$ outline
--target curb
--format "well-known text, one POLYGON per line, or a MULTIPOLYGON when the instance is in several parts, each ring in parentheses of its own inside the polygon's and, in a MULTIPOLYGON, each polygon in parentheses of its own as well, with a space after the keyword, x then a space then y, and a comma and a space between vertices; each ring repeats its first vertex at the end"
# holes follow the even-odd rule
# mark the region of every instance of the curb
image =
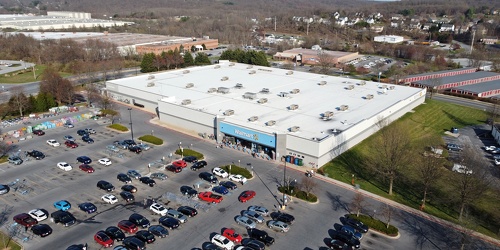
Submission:
MULTIPOLYGON (((317 204, 321 201, 320 200, 318 197, 316 202, 311 202, 304 200, 292 195, 291 197, 295 198, 296 200, 310 204, 317 204)), ((278 190, 280 189, 277 189, 279 193, 283 194, 284 193, 278 190)))
POLYGON ((376 230, 370 228, 369 231, 370 232, 386 238, 391 239, 398 239, 402 236, 401 235, 399 231, 399 228, 398 230, 398 234, 395 236, 391 236, 376 230))

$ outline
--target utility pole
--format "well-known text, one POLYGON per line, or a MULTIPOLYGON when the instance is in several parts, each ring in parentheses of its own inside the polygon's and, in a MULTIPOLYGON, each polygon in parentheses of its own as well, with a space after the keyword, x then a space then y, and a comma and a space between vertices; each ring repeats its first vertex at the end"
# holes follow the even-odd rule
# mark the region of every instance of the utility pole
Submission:
POLYGON ((274 30, 276 33, 277 25, 276 17, 275 15, 274 22, 274 30))
POLYGON ((473 50, 473 47, 475 38, 476 28, 474 27, 472 28, 473 34, 471 44, 470 54, 472 54, 473 50))

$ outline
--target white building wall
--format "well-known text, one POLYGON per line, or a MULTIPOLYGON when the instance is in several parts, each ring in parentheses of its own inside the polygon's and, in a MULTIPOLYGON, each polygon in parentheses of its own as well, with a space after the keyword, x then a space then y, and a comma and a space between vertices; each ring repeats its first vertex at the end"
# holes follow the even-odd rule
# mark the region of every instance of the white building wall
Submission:
POLYGON ((158 102, 158 106, 160 114, 160 121, 163 123, 168 125, 176 130, 179 130, 196 136, 197 135, 205 133, 208 135, 210 134, 214 134, 215 120, 216 115, 211 114, 198 110, 190 108, 189 105, 184 106, 162 100, 158 102))
POLYGON ((133 88, 115 84, 107 81, 106 85, 106 89, 109 97, 115 100, 132 104, 133 99, 137 103, 145 105, 144 109, 150 112, 155 112, 156 108, 158 105, 158 101, 162 95, 143 91, 137 88, 133 88))

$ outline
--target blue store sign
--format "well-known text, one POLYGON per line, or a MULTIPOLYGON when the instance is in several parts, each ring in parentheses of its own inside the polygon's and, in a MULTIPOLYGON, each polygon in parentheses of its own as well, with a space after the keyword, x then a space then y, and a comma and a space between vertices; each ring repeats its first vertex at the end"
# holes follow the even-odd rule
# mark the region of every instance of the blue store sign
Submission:
POLYGON ((227 135, 233 136, 239 138, 249 141, 250 141, 263 145, 274 148, 276 147, 275 135, 271 135, 265 134, 251 130, 239 127, 225 123, 221 122, 220 125, 220 131, 227 135))

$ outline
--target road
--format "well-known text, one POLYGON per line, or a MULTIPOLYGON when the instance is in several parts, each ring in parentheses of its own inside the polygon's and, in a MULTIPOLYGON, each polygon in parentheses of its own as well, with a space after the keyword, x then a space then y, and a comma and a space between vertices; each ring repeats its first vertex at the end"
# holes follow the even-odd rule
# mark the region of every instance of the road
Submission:
MULTIPOLYGON (((433 94, 432 99, 446 102, 469 107, 485 111, 489 111, 493 110, 494 106, 492 103, 490 103, 464 98, 454 96, 439 94, 433 94)), ((428 98, 430 97, 430 93, 428 93, 428 98)))
MULTIPOLYGON (((97 189, 95 185, 98 180, 108 180, 118 189, 113 192, 116 196, 121 185, 116 178, 117 173, 135 169, 145 176, 149 173, 147 165, 166 157, 177 149, 180 142, 184 145, 204 154, 209 166, 204 171, 210 171, 211 168, 237 162, 243 166, 253 166, 256 176, 243 186, 225 197, 221 204, 215 205, 206 211, 200 210, 198 216, 191 218, 178 230, 170 230, 170 235, 165 239, 158 239, 154 244, 148 245, 148 249, 187 249, 199 247, 213 235, 225 227, 232 227, 243 236, 247 236, 244 228, 234 223, 234 217, 250 205, 262 205, 273 211, 278 211, 278 201, 281 196, 277 191, 276 186, 282 182, 283 167, 272 162, 261 160, 235 150, 224 148, 216 148, 213 141, 188 136, 150 123, 152 115, 134 108, 132 112, 134 132, 135 137, 151 133, 165 140, 165 145, 155 146, 150 150, 138 155, 126 151, 123 158, 107 154, 103 148, 114 140, 131 138, 131 134, 111 131, 98 121, 86 120, 76 123, 74 128, 58 128, 47 130, 46 135, 20 142, 16 150, 38 149, 47 154, 45 159, 38 161, 32 160, 19 166, 4 164, 0 165, 0 183, 8 183, 16 179, 25 180, 28 186, 34 188, 34 192, 24 195, 14 192, 0 196, 0 203, 6 205, 3 213, 7 218, 7 222, 1 227, 4 231, 11 222, 14 215, 36 208, 44 208, 51 212, 55 211, 51 203, 64 198, 74 205, 70 210, 78 220, 78 224, 65 228, 48 221, 43 221, 54 229, 54 233, 46 238, 31 237, 24 245, 27 250, 50 249, 64 249, 71 244, 88 243, 90 249, 101 249, 92 239, 95 232, 117 223, 136 211, 143 214, 156 224, 159 217, 151 214, 141 206, 144 198, 153 198, 172 207, 180 206, 175 202, 170 202, 161 196, 167 192, 179 195, 179 186, 184 185, 193 185, 199 183, 198 173, 187 169, 177 174, 158 169, 159 165, 153 165, 152 172, 165 172, 169 177, 152 188, 137 182, 132 183, 140 190, 136 194, 136 202, 128 204, 121 202, 114 205, 106 204, 99 199, 105 192, 97 189), (53 148, 45 144, 45 140, 54 138, 61 141, 64 135, 70 134, 77 138, 76 130, 87 127, 94 128, 98 133, 92 137, 97 141, 93 144, 81 144, 77 149, 68 149, 64 147, 53 148), (56 168, 56 162, 66 161, 76 167, 75 158, 81 155, 90 156, 94 161, 102 157, 110 157, 114 164, 106 168, 96 163, 90 164, 96 169, 96 173, 88 174, 76 169, 64 172, 56 168), (89 215, 78 210, 77 204, 88 200, 98 206, 98 214, 89 215), (236 200, 241 191, 248 189, 256 191, 257 196, 247 204, 242 204, 236 200)), ((287 234, 273 232, 266 229, 276 239, 276 243, 269 249, 326 249, 325 242, 330 239, 334 228, 338 227, 342 216, 348 212, 349 204, 356 192, 351 186, 347 188, 329 179, 324 180, 316 179, 317 186, 314 192, 319 198, 318 204, 311 204, 295 199, 288 204, 286 211, 294 215, 297 219, 287 234)), ((370 231, 362 240, 362 249, 458 249, 461 237, 459 232, 407 212, 395 208, 392 223, 400 228, 401 236, 397 239, 386 238, 370 231)), ((375 210, 380 211, 381 201, 367 197, 364 213, 383 219, 382 215, 375 210)), ((484 249, 492 247, 477 239, 472 238, 467 242, 469 249, 484 249)), ((288 168, 286 173, 292 179, 300 183, 304 175, 293 168, 288 168)), ((129 124, 127 106, 119 105, 123 124, 129 124)), ((207 184, 202 183, 198 191, 206 190, 207 184)), ((258 228, 264 229, 266 225, 260 224, 258 228)), ((20 237, 31 236, 23 233, 20 237)))

